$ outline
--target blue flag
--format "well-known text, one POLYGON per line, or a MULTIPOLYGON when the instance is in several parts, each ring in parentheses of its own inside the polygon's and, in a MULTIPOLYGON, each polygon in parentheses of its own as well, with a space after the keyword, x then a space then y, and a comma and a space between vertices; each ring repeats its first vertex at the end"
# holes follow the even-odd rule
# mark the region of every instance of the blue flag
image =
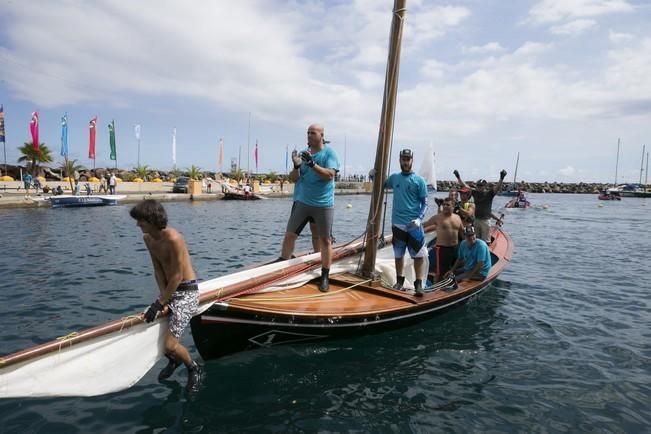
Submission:
POLYGON ((68 157, 68 134, 67 115, 67 111, 61 119, 62 130, 61 135, 61 148, 60 155, 66 158, 68 157))

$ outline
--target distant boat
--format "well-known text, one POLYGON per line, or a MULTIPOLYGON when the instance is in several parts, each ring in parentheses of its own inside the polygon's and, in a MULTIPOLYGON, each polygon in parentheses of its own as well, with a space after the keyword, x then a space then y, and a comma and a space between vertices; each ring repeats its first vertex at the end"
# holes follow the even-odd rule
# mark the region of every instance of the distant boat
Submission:
POLYGON ((634 197, 651 198, 651 189, 646 183, 648 179, 648 153, 646 153, 646 165, 647 177, 645 177, 645 184, 642 184, 642 175, 644 171, 645 167, 644 163, 645 153, 645 146, 643 146, 642 155, 642 159, 640 169, 640 174, 639 183, 635 184, 628 184, 619 186, 619 191, 622 197, 634 197))
POLYGON ((517 196, 518 192, 517 191, 516 178, 517 180, 517 174, 519 163, 519 151, 517 154, 516 163, 513 180, 513 182, 508 188, 508 189, 498 192, 497 195, 502 196, 517 196))
POLYGON ((223 200, 260 200, 261 197, 251 192, 229 191, 224 193, 223 200))
POLYGON ((435 166, 435 154, 433 150, 431 143, 423 160, 419 173, 425 180, 427 187, 428 192, 437 192, 437 184, 435 166))
POLYGON ((124 199, 127 195, 87 195, 83 196, 67 195, 59 195, 57 196, 51 196, 50 201, 52 208, 73 207, 109 206, 116 205, 120 199, 124 199))
POLYGON ((619 161, 620 147, 620 140, 618 137, 617 152, 615 172, 615 177, 613 187, 607 189, 600 192, 598 196, 598 200, 621 200, 622 195, 621 194, 621 189, 617 187, 618 165, 619 161))

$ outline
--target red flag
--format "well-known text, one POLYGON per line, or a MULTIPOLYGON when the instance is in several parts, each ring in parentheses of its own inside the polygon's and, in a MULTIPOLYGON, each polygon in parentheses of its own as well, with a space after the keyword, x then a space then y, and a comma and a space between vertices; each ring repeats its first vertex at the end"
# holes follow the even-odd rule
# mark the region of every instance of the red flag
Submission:
POLYGON ((32 137, 33 141, 33 145, 34 151, 38 152, 39 148, 39 116, 38 112, 33 112, 32 117, 30 123, 30 130, 32 137))
POLYGON ((95 117, 90 120, 89 125, 89 149, 88 158, 94 160, 96 159, 96 127, 97 117, 95 117))
POLYGON ((254 153, 256 168, 256 172, 258 172, 258 143, 256 138, 256 143, 254 153))

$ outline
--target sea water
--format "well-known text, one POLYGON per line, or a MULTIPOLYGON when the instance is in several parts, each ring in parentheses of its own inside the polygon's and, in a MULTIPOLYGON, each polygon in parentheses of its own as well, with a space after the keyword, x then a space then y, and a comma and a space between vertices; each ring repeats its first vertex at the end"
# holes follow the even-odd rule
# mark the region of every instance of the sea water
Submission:
MULTIPOLYGON (((155 381, 163 360, 132 389, 93 398, 0 399, 0 433, 269 432, 626 432, 650 432, 651 419, 651 200, 626 198, 619 202, 599 202, 594 195, 530 194, 533 209, 505 211, 505 228, 516 243, 512 262, 495 283, 472 301, 417 325, 384 334, 328 343, 306 344, 245 352, 205 363, 207 376, 201 391, 190 400, 184 393, 185 369, 181 369, 164 385, 155 381)), ((125 206, 70 209, 0 209, 0 354, 6 354, 142 310, 157 297, 151 263, 140 233, 125 206)), ((199 278, 208 279, 277 257, 291 203, 290 198, 248 202, 166 202, 170 223, 185 235, 199 278)), ((362 234, 368 213, 369 196, 337 196, 334 233, 339 243, 362 234)), ((189 329, 182 340, 198 358, 189 329)), ((309 233, 302 236, 296 250, 309 249, 309 233)), ((495 211, 508 199, 496 197, 495 211)), ((124 354, 125 363, 138 354, 124 354)))

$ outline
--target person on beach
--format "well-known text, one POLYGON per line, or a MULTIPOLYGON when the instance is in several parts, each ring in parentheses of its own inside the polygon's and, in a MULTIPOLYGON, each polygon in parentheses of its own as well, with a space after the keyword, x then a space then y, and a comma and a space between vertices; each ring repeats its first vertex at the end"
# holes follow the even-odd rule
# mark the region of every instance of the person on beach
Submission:
POLYGON ((182 334, 198 308, 199 294, 196 277, 185 241, 180 233, 167 225, 168 221, 166 211, 158 201, 149 199, 140 202, 130 210, 131 217, 135 219, 143 234, 143 239, 148 250, 153 264, 155 277, 159 290, 159 296, 147 309, 143 315, 146 322, 152 322, 161 314, 169 314, 164 340, 164 350, 169 363, 161 370, 158 377, 159 381, 169 378, 182 362, 186 367, 188 372, 186 391, 193 393, 199 390, 203 375, 203 370, 199 364, 192 359, 188 351, 180 342, 182 334))
POLYGON ((300 152, 295 149, 292 153, 293 169, 289 175, 289 180, 295 183, 294 201, 286 228, 286 232, 283 240, 280 260, 286 260, 292 257, 296 240, 308 222, 314 222, 316 231, 312 234, 318 234, 318 247, 321 254, 322 266, 319 290, 326 293, 329 289, 329 272, 332 260, 332 229, 334 214, 334 203, 335 177, 340 168, 337 154, 331 147, 327 147, 324 137, 324 128, 319 124, 313 124, 308 127, 307 134, 307 142, 308 148, 300 152))
POLYGON ((25 173, 23 176, 23 184, 26 191, 26 196, 29 196, 29 191, 31 186, 32 180, 32 175, 28 173, 25 173))
MULTIPOLYGON (((493 200, 497 193, 502 190, 503 181, 507 173, 503 168, 500 173, 500 177, 497 184, 489 188, 485 179, 481 179, 477 181, 474 189, 471 189, 475 205, 475 213, 474 226, 477 238, 483 240, 488 244, 491 244, 490 225, 490 220, 493 216, 492 209, 493 200)), ((469 187, 461 180, 459 172, 455 169, 453 172, 462 188, 469 187)))
POLYGON ((109 179, 108 183, 109 187, 109 194, 111 195, 115 195, 116 189, 117 180, 114 173, 111 173, 109 179))
POLYGON ((492 265, 490 253, 488 245, 482 239, 477 239, 475 230, 473 226, 466 226, 464 230, 465 239, 459 244, 458 257, 450 270, 446 273, 445 278, 454 277, 458 270, 462 270, 461 274, 456 276, 456 281, 467 280, 483 281, 487 277, 492 265))
POLYGON ((423 224, 424 228, 432 227, 436 232, 435 246, 428 246, 429 269, 428 270, 428 286, 441 280, 444 274, 451 269, 457 258, 459 241, 464 238, 463 231, 464 225, 461 217, 453 212, 454 202, 452 198, 444 198, 442 203, 441 212, 433 216, 423 224))
POLYGON ((403 290, 404 282, 404 256, 407 249, 414 263, 415 278, 414 283, 415 293, 418 297, 424 295, 422 284, 424 257, 427 253, 425 246, 425 236, 422 223, 427 207, 427 188, 424 178, 412 171, 413 159, 413 152, 409 149, 403 149, 399 155, 401 172, 391 174, 385 182, 385 187, 393 190, 392 226, 394 255, 396 272, 396 282, 394 289, 403 290))
POLYGON ((102 193, 102 192, 106 193, 108 192, 107 187, 107 180, 105 176, 101 176, 100 181, 100 186, 98 192, 98 193, 102 193))

